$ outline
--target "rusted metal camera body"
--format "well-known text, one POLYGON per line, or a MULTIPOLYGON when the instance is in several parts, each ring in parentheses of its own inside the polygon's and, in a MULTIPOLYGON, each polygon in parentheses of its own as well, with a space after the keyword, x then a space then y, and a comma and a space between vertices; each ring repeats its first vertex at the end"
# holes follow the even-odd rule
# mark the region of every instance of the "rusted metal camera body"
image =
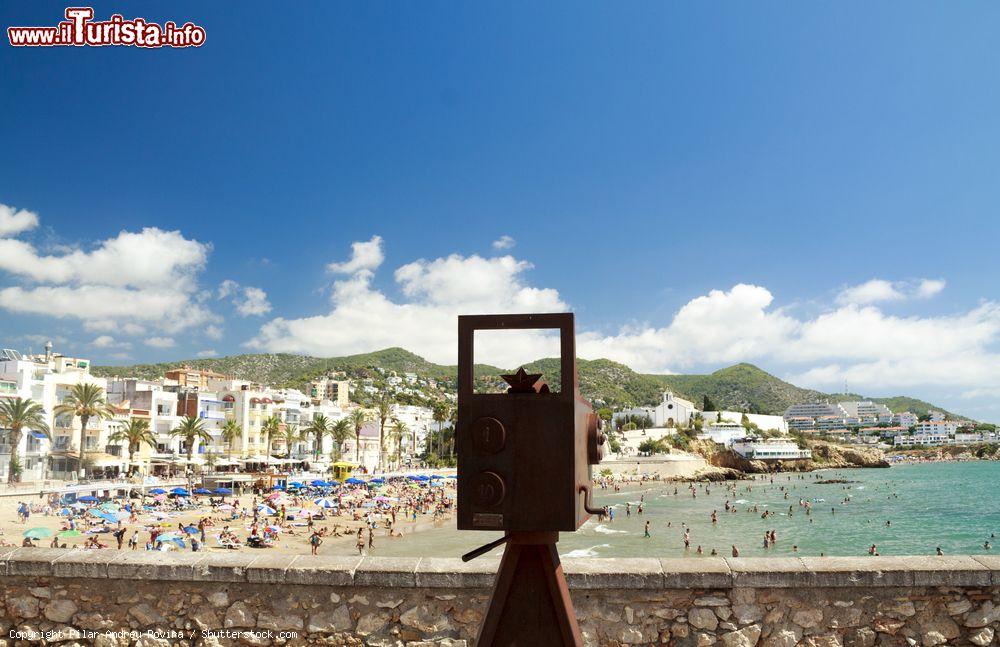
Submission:
POLYGON ((579 395, 576 366, 574 318, 573 313, 459 316, 458 414, 456 444, 458 461, 457 518, 459 530, 525 531, 575 531, 588 519, 584 496, 591 490, 591 465, 599 462, 603 454, 603 437, 590 404, 579 395), (505 330, 558 329, 560 334, 561 391, 552 393, 536 376, 519 373, 503 377, 512 385, 507 393, 474 393, 474 335, 476 330, 505 330))

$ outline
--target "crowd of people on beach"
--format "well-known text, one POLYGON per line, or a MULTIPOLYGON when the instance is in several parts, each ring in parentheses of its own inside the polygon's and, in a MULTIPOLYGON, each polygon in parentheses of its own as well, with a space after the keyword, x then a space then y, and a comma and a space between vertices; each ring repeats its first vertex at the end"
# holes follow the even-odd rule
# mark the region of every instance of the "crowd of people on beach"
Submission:
MULTIPOLYGON (((326 539, 357 537, 357 550, 361 554, 375 550, 376 536, 383 532, 386 538, 401 539, 404 528, 412 529, 422 518, 438 523, 454 511, 454 477, 399 477, 353 478, 344 483, 320 481, 291 482, 268 488, 258 483, 239 495, 225 488, 215 490, 176 488, 169 491, 157 488, 133 491, 131 496, 81 496, 53 493, 36 502, 18 501, 16 509, 17 523, 27 526, 33 515, 58 521, 24 531, 20 546, 33 547, 50 537, 49 548, 156 550, 184 550, 266 548, 298 541, 308 546, 311 554, 318 554, 326 539)), ((0 546, 14 546, 6 540, 0 525, 0 546)))

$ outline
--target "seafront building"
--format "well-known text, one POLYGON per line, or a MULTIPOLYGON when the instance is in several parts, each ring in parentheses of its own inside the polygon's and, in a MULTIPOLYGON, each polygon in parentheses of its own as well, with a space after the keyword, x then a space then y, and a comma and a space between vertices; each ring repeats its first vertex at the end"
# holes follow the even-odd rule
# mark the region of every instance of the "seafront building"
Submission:
POLYGON ((385 457, 382 461, 378 421, 367 423, 362 430, 360 448, 354 434, 339 446, 329 434, 319 440, 305 431, 317 416, 323 415, 332 423, 347 417, 358 405, 350 402, 350 381, 327 376, 309 383, 307 393, 294 389, 280 389, 205 370, 182 366, 166 372, 162 379, 102 378, 90 374, 90 360, 56 354, 48 343, 44 354, 24 355, 8 348, 0 352, 0 398, 29 398, 43 406, 52 439, 42 433, 25 431, 17 448, 10 446, 6 435, 0 435, 0 480, 6 480, 11 454, 16 452, 20 460, 22 480, 75 479, 79 471, 80 418, 53 414, 77 383, 92 383, 104 390, 111 415, 107 418, 91 417, 84 440, 84 468, 88 476, 111 477, 127 473, 133 465, 141 474, 174 474, 204 470, 253 471, 273 466, 302 467, 324 471, 336 457, 353 460, 372 470, 382 465, 411 465, 422 452, 429 432, 435 428, 430 408, 395 403, 386 426, 385 457), (110 440, 116 431, 133 419, 147 420, 156 446, 142 444, 130 462, 126 443, 110 440), (196 441, 189 461, 183 439, 171 434, 187 415, 200 418, 210 439, 196 441), (233 420, 239 430, 230 441, 224 437, 223 429, 233 420), (397 421, 405 431, 398 434, 397 421))
POLYGON ((755 438, 743 438, 732 443, 731 448, 734 452, 747 459, 768 461, 777 460, 793 460, 808 459, 812 457, 811 451, 807 449, 802 449, 794 442, 788 439, 780 438, 763 439, 755 438))

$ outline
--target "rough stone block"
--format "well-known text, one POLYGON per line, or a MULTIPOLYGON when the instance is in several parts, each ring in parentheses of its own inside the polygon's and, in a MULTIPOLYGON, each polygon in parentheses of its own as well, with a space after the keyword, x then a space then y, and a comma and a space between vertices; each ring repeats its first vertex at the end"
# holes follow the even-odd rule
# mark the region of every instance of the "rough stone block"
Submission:
POLYGON ((925 586, 989 586, 991 582, 991 571, 985 565, 968 556, 923 556, 906 558, 909 567, 913 573, 913 585, 918 587, 925 586))
POLYGON ((53 562, 53 576, 63 578, 94 578, 107 579, 108 564, 118 551, 101 550, 63 550, 63 555, 53 562))
POLYGON ((255 558, 246 568, 246 577, 248 582, 268 584, 285 582, 287 570, 300 556, 294 555, 264 554, 255 558))
POLYGON ((762 588, 762 587, 785 588, 808 586, 811 577, 800 558, 787 557, 789 558, 724 558, 732 571, 733 586, 762 588))
POLYGON ((363 558, 359 556, 322 556, 302 555, 289 565, 285 572, 285 582, 291 584, 323 585, 328 586, 352 586, 355 582, 355 572, 363 558))
POLYGON ((193 568, 197 578, 205 581, 246 582, 246 568, 261 555, 254 552, 230 552, 226 553, 208 553, 194 564, 193 568))
POLYGON ((500 558, 484 556, 466 563, 457 558, 422 558, 415 572, 416 586, 432 588, 488 588, 492 586, 500 563, 500 558))
POLYGON ((820 587, 890 587, 911 586, 913 581, 912 574, 905 559, 894 557, 869 557, 804 557, 800 559, 809 575, 809 585, 820 587))
POLYGON ((386 557, 377 558, 365 557, 355 570, 354 583, 359 586, 391 586, 412 587, 416 586, 416 579, 415 575, 420 558, 386 557))
POLYGON ((991 584, 995 586, 1000 586, 1000 555, 983 555, 972 557, 978 562, 991 572, 991 584))
POLYGON ((195 573, 194 564, 203 558, 196 553, 169 552, 149 551, 116 551, 116 555, 108 562, 107 569, 108 577, 112 579, 133 579, 171 581, 193 581, 200 578, 195 573))
POLYGON ((733 579, 730 567, 726 560, 721 557, 703 557, 698 559, 682 558, 660 558, 660 563, 665 588, 689 589, 694 588, 710 589, 714 588, 727 589, 733 587, 733 579))
POLYGON ((18 548, 7 557, 7 574, 11 576, 52 576, 54 561, 68 553, 68 549, 44 548, 18 548))
POLYGON ((562 560, 563 568, 569 587, 575 589, 663 589, 663 574, 659 560, 655 558, 626 558, 598 559, 567 558, 562 560))

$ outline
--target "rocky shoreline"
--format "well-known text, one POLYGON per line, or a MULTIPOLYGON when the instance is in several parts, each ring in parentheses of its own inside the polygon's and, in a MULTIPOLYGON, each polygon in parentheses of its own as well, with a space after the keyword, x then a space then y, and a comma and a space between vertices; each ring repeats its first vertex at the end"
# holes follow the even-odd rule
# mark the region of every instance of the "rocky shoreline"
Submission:
POLYGON ((696 453, 704 456, 709 465, 689 477, 675 480, 692 481, 717 481, 746 479, 749 475, 788 472, 810 472, 821 469, 866 468, 887 468, 891 465, 881 450, 870 448, 861 448, 849 447, 823 441, 810 441, 810 448, 814 454, 812 459, 784 461, 770 461, 750 460, 740 456, 731 450, 720 450, 705 443, 699 443, 693 447, 696 453))

